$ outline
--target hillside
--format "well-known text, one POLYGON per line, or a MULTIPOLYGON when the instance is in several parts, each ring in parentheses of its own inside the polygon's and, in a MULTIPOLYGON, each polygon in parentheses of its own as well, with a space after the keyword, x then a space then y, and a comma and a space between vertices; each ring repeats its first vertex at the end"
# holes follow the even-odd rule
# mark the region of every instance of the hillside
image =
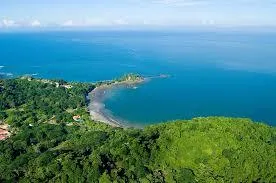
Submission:
POLYGON ((12 136, 0 142, 0 182, 276 182, 276 129, 261 123, 255 123, 248 119, 217 117, 200 118, 184 121, 176 121, 150 126, 143 129, 119 128, 114 128, 104 124, 91 121, 86 110, 85 95, 95 87, 91 84, 69 83, 62 81, 31 80, 21 79, 0 80, 0 121, 10 126, 12 136), (81 122, 74 122, 73 116, 80 114, 81 122))

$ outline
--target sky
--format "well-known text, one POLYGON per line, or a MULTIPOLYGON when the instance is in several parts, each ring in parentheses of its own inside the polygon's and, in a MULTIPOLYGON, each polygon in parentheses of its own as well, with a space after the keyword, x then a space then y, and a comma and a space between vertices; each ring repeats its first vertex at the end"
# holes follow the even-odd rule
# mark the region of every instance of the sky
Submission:
POLYGON ((276 0, 0 0, 0 28, 31 27, 90 27, 121 26, 125 27, 130 26, 212 26, 276 26, 276 0))

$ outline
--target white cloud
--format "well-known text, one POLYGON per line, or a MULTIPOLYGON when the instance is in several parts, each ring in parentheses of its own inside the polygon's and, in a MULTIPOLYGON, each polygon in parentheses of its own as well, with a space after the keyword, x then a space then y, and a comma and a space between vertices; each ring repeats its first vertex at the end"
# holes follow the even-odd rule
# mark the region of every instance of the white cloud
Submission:
POLYGON ((6 28, 23 27, 23 28, 26 27, 39 27, 41 26, 41 22, 37 20, 28 21, 26 20, 15 20, 4 18, 6 19, 0 20, 0 27, 6 28))
POLYGON ((152 24, 150 21, 146 20, 144 20, 143 23, 143 25, 148 25, 152 24))
POLYGON ((64 27, 91 27, 104 26, 121 25, 127 25, 130 23, 123 19, 105 20, 107 19, 93 18, 89 18, 91 19, 86 19, 77 21, 69 20, 66 21, 61 24, 60 25, 64 27))
POLYGON ((3 19, 2 22, 2 26, 5 27, 14 27, 19 25, 13 20, 7 19, 3 19))
POLYGON ((75 26, 74 22, 72 20, 69 20, 65 21, 65 22, 61 24, 61 26, 70 27, 75 26))
POLYGON ((217 23, 212 19, 206 19, 208 20, 204 19, 201 21, 202 26, 203 25, 214 25, 217 23))
POLYGON ((33 20, 35 21, 32 21, 30 25, 33 27, 40 27, 41 26, 41 22, 37 20, 33 20))
POLYGON ((104 20, 100 19, 87 19, 79 21, 68 20, 61 24, 61 26, 68 27, 83 27, 96 26, 109 25, 110 23, 104 20))
POLYGON ((153 0, 152 2, 156 4, 161 4, 173 6, 190 6, 203 5, 208 3, 208 1, 204 0, 153 0))
POLYGON ((96 18, 91 18, 93 19, 89 18, 91 19, 86 19, 85 22, 84 20, 82 24, 85 26, 106 26, 111 24, 112 23, 104 19, 96 18))
POLYGON ((115 23, 113 24, 120 25, 128 25, 129 24, 126 20, 122 19, 118 19, 113 21, 115 23))

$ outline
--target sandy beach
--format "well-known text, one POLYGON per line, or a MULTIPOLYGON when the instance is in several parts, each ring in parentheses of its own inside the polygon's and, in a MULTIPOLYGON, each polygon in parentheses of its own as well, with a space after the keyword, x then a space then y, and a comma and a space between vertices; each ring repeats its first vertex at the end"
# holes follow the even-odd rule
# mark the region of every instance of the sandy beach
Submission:
POLYGON ((134 81, 115 82, 109 85, 105 84, 104 84, 95 88, 95 89, 88 94, 89 103, 88 107, 92 120, 96 121, 103 122, 114 127, 125 127, 125 122, 115 117, 111 114, 111 112, 106 109, 104 104, 104 100, 106 96, 106 92, 116 87, 136 88, 138 84, 140 84, 148 80, 149 79, 142 79, 144 80, 134 81))
POLYGON ((111 89, 110 87, 98 87, 93 90, 93 91, 89 93, 88 97, 90 101, 88 107, 92 120, 96 121, 103 122, 110 125, 114 127, 121 127, 122 125, 119 121, 112 116, 105 108, 105 106, 103 102, 104 100, 106 90, 111 89))
POLYGON ((137 87, 137 85, 150 81, 151 79, 162 78, 166 78, 171 76, 162 74, 161 75, 155 76, 145 77, 139 80, 133 81, 129 81, 114 82, 111 84, 102 84, 89 93, 87 97, 89 101, 88 109, 90 113, 91 117, 92 120, 96 121, 103 122, 114 127, 126 127, 127 121, 124 121, 113 116, 111 111, 107 110, 105 107, 104 101, 106 96, 106 93, 116 87, 134 88, 135 90, 137 87))

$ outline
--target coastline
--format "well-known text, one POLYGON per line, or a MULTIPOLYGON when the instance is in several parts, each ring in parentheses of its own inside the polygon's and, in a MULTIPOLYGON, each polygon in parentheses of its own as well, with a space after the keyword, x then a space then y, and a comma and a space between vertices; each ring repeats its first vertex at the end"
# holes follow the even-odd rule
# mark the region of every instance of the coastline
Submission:
POLYGON ((88 110, 90 114, 92 120, 101 122, 105 123, 114 127, 120 127, 122 126, 120 122, 112 117, 110 113, 107 112, 103 103, 104 99, 105 96, 104 96, 107 89, 111 89, 112 88, 104 87, 96 87, 95 89, 88 94, 89 103, 88 108, 88 110))
POLYGON ((104 102, 106 95, 107 92, 117 87, 132 88, 136 89, 138 85, 149 81, 152 79, 163 78, 167 78, 172 76, 166 74, 162 74, 155 76, 141 77, 143 76, 133 74, 129 74, 127 75, 126 75, 121 78, 114 80, 110 80, 97 83, 95 88, 88 94, 87 98, 89 102, 88 105, 88 110, 93 121, 103 122, 104 123, 110 125, 114 127, 128 127, 128 122, 118 118, 112 115, 112 112, 106 109, 105 106, 104 102))
POLYGON ((113 116, 110 111, 109 111, 105 108, 104 101, 106 96, 106 92, 116 87, 127 87, 125 88, 135 87, 139 84, 141 84, 149 80, 148 78, 141 78, 137 80, 116 81, 115 81, 111 83, 107 83, 101 84, 98 86, 88 94, 88 98, 89 102, 88 106, 88 110, 90 114, 92 120, 102 122, 114 127, 126 127, 126 123, 121 120, 113 116))

